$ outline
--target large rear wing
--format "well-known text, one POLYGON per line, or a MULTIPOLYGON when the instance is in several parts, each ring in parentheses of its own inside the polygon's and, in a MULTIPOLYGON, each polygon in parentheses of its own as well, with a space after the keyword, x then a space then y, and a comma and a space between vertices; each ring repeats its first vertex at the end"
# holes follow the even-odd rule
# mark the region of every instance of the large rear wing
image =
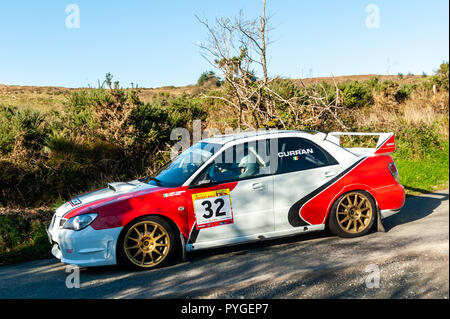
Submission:
POLYGON ((395 152, 395 141, 393 133, 356 133, 336 132, 328 133, 325 139, 341 146, 341 136, 379 136, 378 139, 377 144, 375 148, 345 148, 353 153, 367 156, 378 155, 386 155, 395 152))

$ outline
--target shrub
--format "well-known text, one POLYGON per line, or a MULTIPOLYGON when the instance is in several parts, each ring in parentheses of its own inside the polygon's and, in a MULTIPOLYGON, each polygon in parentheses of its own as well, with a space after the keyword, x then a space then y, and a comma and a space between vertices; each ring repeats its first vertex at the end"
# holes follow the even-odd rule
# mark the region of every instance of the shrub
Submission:
POLYGON ((441 64, 439 69, 436 73, 431 79, 432 83, 437 85, 437 86, 442 88, 448 91, 449 89, 449 62, 446 62, 441 64))
POLYGON ((11 152, 16 148, 16 152, 23 151, 27 151, 27 153, 40 151, 44 146, 49 133, 49 127, 46 119, 46 115, 37 111, 29 109, 22 109, 20 110, 16 107, 10 107, 0 106, 0 116, 2 120, 0 123, 0 154, 7 154, 11 152))
POLYGON ((403 85, 402 87, 395 92, 394 97, 397 102, 400 103, 404 102, 404 101, 410 97, 413 91, 416 87, 415 85, 403 85))
MULTIPOLYGON (((299 102, 301 101, 304 93, 292 80, 286 79, 277 78, 270 83, 270 89, 277 94, 283 98, 287 100, 294 98, 299 98, 299 102)), ((288 107, 285 103, 281 103, 281 101, 277 101, 276 106, 278 110, 282 112, 286 112, 288 107)), ((275 125, 275 122, 270 124, 275 125)), ((283 113, 286 115, 288 114, 283 113)))
POLYGON ((343 102, 344 106, 348 108, 355 108, 364 107, 370 105, 373 101, 371 91, 368 85, 361 82, 356 81, 345 84, 339 85, 342 92, 343 102))
POLYGON ((14 126, 11 119, 17 111, 17 109, 12 107, 0 106, 0 119, 1 117, 0 126, 0 155, 6 155, 12 151, 14 147, 15 138, 18 134, 17 130, 14 126))
POLYGON ((207 83, 211 83, 218 87, 221 86, 221 82, 220 78, 216 76, 216 74, 212 71, 207 71, 202 73, 197 82, 197 83, 198 86, 202 86, 206 84, 207 83))
POLYGON ((50 256, 50 250, 51 246, 45 230, 49 225, 52 214, 52 210, 40 210, 32 212, 25 209, 22 211, 9 211, 2 209, 0 212, 0 264, 11 262, 37 259, 38 258, 45 258, 50 256))
POLYGON ((373 90, 379 90, 380 86, 380 82, 379 77, 373 77, 371 78, 365 82, 368 87, 373 90))

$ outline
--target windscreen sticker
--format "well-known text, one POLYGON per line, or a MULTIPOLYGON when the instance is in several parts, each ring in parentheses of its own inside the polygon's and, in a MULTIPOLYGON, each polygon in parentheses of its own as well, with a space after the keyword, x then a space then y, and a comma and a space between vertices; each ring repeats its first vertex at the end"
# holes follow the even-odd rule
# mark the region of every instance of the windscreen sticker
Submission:
POLYGON ((196 221, 196 228, 200 229, 224 225, 233 223, 233 215, 231 202, 230 189, 221 189, 223 190, 218 190, 194 194, 192 196, 196 221))

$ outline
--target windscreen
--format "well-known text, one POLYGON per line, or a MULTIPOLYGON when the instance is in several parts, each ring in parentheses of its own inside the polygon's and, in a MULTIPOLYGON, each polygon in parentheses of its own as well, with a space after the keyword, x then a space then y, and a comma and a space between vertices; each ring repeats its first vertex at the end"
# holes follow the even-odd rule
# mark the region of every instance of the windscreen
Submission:
POLYGON ((219 150, 223 146, 220 144, 216 144, 210 143, 200 142, 195 144, 179 155, 171 162, 162 169, 155 178, 155 179, 148 182, 153 185, 168 187, 177 187, 182 185, 199 167, 219 150))

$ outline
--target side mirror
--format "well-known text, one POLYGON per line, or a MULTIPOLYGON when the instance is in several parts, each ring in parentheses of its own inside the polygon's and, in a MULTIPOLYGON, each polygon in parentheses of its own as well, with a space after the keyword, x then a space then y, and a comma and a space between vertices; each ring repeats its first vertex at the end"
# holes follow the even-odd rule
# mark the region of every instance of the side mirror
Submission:
POLYGON ((209 184, 211 183, 211 179, 208 173, 207 173, 196 183, 197 187, 199 185, 204 185, 209 184))
POLYGON ((209 169, 212 167, 209 167, 204 170, 201 175, 190 184, 189 188, 194 188, 201 187, 205 185, 208 185, 213 183, 212 179, 209 173, 209 169))

